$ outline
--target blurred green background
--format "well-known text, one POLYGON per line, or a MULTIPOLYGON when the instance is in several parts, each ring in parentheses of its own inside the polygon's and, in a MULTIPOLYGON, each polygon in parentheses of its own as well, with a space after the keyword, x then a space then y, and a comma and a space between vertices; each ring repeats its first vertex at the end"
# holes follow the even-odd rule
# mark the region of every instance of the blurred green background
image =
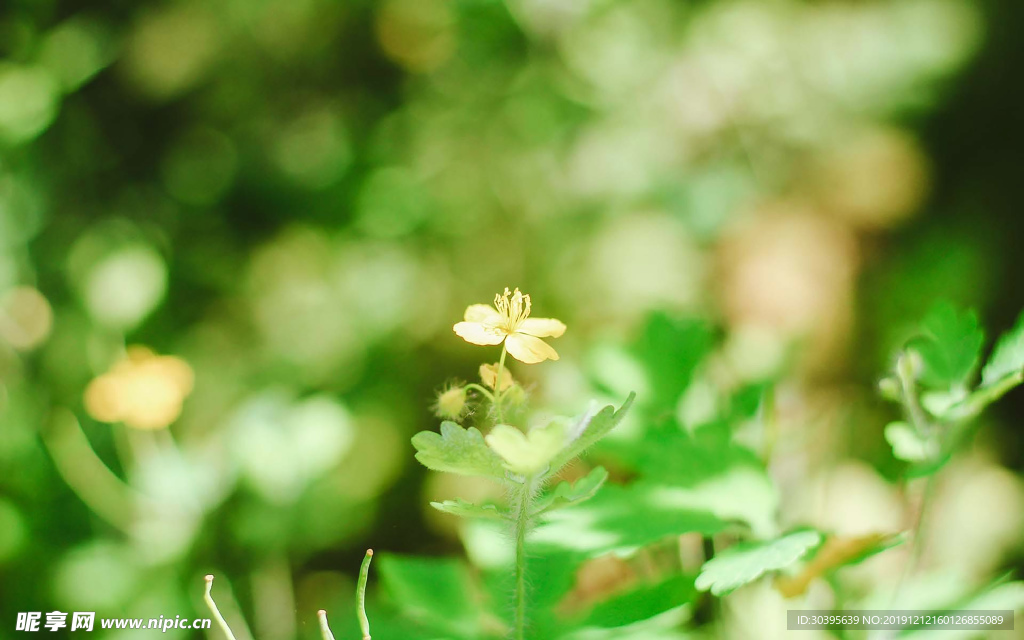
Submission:
MULTIPOLYGON (((429 498, 472 490, 415 465, 408 436, 437 425, 428 407, 446 379, 475 380, 481 352, 451 334, 465 307, 515 285, 533 295, 534 315, 561 318, 570 329, 557 343, 561 361, 513 371, 533 387, 534 405, 571 414, 609 389, 656 386, 627 352, 652 312, 707 321, 722 339, 705 376, 693 384, 779 374, 780 457, 771 467, 782 492, 783 519, 854 533, 904 527, 895 463, 880 432, 894 411, 876 399, 875 383, 908 331, 940 297, 975 307, 992 333, 1009 327, 1024 304, 1019 258, 1024 226, 1019 210, 1024 123, 1019 109, 1022 5, 1012 0, 763 1, 581 0, 243 0, 162 2, 6 0, 0 13, 0 637, 8 637, 17 611, 81 610, 136 617, 199 613, 202 574, 224 576, 257 637, 283 640, 312 632, 319 607, 349 612, 354 573, 366 547, 423 554, 460 553, 454 522, 424 511, 429 498), (798 496, 831 487, 838 498, 807 502, 798 496), (128 344, 149 348, 130 363, 122 361, 128 344)), ((1021 566, 1024 499, 1020 393, 988 414, 990 425, 944 486, 932 561, 987 573, 1021 566)), ((678 412, 698 411, 687 393, 678 412)))

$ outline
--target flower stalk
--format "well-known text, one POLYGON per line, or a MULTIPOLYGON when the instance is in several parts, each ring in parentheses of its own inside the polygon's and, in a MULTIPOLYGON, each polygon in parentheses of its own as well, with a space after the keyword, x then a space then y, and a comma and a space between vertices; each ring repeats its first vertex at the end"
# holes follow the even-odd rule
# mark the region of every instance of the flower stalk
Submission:
POLYGON ((229 640, 236 640, 236 639, 229 626, 212 597, 212 587, 214 580, 214 575, 208 575, 204 577, 206 582, 204 600, 221 630, 229 640))
POLYGON ((369 624, 369 621, 365 611, 365 595, 369 569, 373 553, 373 549, 368 549, 365 555, 361 565, 357 587, 357 612, 360 628, 363 635, 363 640, 371 640, 369 624))
POLYGON ((322 609, 318 611, 318 617, 320 625, 321 633, 323 640, 336 640, 329 626, 326 611, 322 609))
POLYGON ((504 421, 503 416, 503 406, 502 401, 504 393, 501 383, 503 370, 507 352, 507 346, 503 345, 501 355, 499 360, 494 388, 495 390, 493 403, 497 413, 498 422, 501 423, 504 421))

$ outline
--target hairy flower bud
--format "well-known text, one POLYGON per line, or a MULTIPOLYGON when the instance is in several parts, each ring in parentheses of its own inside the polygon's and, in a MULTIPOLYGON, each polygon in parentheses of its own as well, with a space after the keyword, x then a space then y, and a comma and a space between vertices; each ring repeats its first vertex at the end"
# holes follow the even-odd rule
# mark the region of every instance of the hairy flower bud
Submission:
POLYGON ((468 408, 467 395, 467 391, 465 387, 460 385, 454 385, 439 393, 435 405, 435 412, 440 418, 450 420, 458 420, 464 416, 468 408))

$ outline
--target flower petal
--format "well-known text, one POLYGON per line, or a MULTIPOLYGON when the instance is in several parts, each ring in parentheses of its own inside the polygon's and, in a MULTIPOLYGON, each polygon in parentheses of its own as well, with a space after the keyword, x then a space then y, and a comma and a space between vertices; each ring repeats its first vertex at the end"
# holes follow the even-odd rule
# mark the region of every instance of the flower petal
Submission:
POLYGON ((549 318, 527 318, 521 322, 518 328, 519 332, 531 335, 537 337, 559 337, 566 331, 566 325, 557 319, 549 318))
POLYGON ((459 322, 452 327, 456 334, 468 342, 478 345, 495 345, 500 344, 505 337, 505 332, 491 325, 475 322, 459 322))
POLYGON ((520 333, 516 333, 508 336, 506 343, 508 353, 521 362, 529 364, 538 363, 548 359, 555 360, 559 359, 557 352, 548 344, 536 337, 520 333))
POLYGON ((503 318, 491 305, 481 304, 475 304, 468 306, 463 317, 466 322, 472 322, 495 325, 501 325, 503 318))

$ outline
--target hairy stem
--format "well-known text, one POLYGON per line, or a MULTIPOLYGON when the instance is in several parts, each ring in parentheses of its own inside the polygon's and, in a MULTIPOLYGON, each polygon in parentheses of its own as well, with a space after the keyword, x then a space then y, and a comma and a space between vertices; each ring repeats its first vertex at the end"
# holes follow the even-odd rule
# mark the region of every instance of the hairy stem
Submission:
POLYGON ((524 640, 525 636, 527 598, 526 593, 526 566, 525 543, 530 521, 529 515, 533 494, 534 479, 530 477, 525 477, 521 487, 517 491, 515 509, 515 539, 516 543, 515 566, 515 640, 524 640))

